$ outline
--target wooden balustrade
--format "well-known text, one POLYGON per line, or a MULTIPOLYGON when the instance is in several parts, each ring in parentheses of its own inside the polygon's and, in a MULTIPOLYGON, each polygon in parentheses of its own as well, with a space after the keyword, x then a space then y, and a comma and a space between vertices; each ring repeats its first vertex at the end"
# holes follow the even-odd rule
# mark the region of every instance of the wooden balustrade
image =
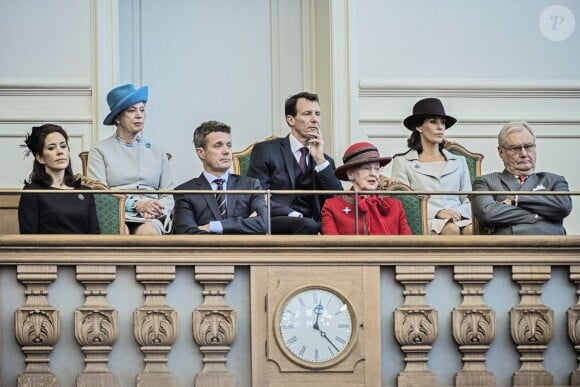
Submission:
MULTIPOLYGON (((230 350, 237 340, 240 311, 247 315, 264 309, 265 299, 252 295, 252 310, 239 310, 227 304, 225 298, 229 284, 236 282, 235 267, 277 267, 271 273, 299 273, 308 273, 307 285, 320 284, 349 297, 356 319, 352 336, 361 340, 352 351, 360 364, 342 371, 341 377, 355 385, 380 385, 380 369, 360 370, 367 360, 375 368, 382 363, 375 358, 365 360, 366 346, 376 346, 371 353, 380 354, 381 336, 363 340, 369 313, 379 313, 382 319, 393 319, 394 336, 405 359, 396 383, 401 386, 430 386, 438 384, 438 375, 429 366, 430 352, 442 329, 450 331, 461 355, 462 367, 456 375, 454 383, 459 386, 496 386, 496 376, 485 366, 489 348, 496 338, 496 318, 508 319, 513 346, 519 354, 520 368, 513 371, 512 385, 553 385, 554 377, 543 364, 544 355, 554 334, 556 319, 566 319, 570 344, 580 365, 580 301, 570 305, 566 316, 556 316, 555 311, 541 300, 543 285, 551 279, 551 268, 558 265, 568 268, 570 281, 580 290, 580 236, 556 237, 512 237, 475 236, 457 237, 416 236, 377 237, 289 236, 174 236, 152 237, 128 236, 0 235, 0 270, 15 268, 18 281, 24 286, 25 303, 14 310, 14 337, 24 354, 25 364, 18 377, 18 386, 59 385, 59 376, 49 367, 53 349, 63 335, 74 335, 86 366, 77 376, 77 386, 124 386, 108 365, 109 355, 120 334, 132 334, 142 352, 143 369, 133 378, 136 386, 179 386, 167 359, 178 338, 179 329, 191 330, 191 336, 202 355, 201 371, 191 375, 191 384, 198 386, 240 386, 237 375, 227 366, 230 350), (356 289, 341 292, 332 282, 333 269, 339 275, 336 284, 347 287, 350 281, 339 268, 394 268, 395 279, 402 287, 403 303, 391 311, 380 311, 380 300, 370 300, 376 292, 358 294, 356 289), (50 286, 57 278, 61 267, 74 267, 78 283, 84 287, 84 303, 74 310, 74 332, 61 332, 61 312, 49 303, 50 286), (427 287, 436 277, 437 267, 452 267, 454 281, 461 289, 461 301, 452 311, 450 326, 441 326, 439 312, 426 301, 427 287), (497 316, 495 311, 484 303, 484 287, 493 277, 494 267, 509 267, 512 274, 512 282, 519 290, 520 302, 511 308, 509 315, 497 316), (134 310, 117 310, 109 301, 109 286, 116 281, 117 271, 125 266, 135 270, 135 281, 142 286, 143 302, 134 310), (167 304, 166 296, 175 277, 177 267, 194 267, 193 281, 201 285, 201 303, 184 310, 167 304), (133 317, 133 332, 120 332, 119 315, 133 317), (190 315, 191 326, 178 326, 179 316, 190 315), (368 303, 363 307, 355 305, 362 300, 368 303)), ((273 341, 251 344, 247 351, 253 363, 269 367, 263 350, 279 345, 273 333, 275 326, 264 326, 273 341)), ((334 365, 322 366, 289 372, 289 380, 314 374, 316 383, 323 386, 334 365)), ((281 277, 251 278, 251 281, 269 281, 262 289, 277 288, 277 281, 288 280, 281 277)), ((566 377, 572 385, 580 384, 580 366, 566 377)), ((378 276, 362 276, 360 284, 353 279, 352 286, 365 286, 366 281, 378 281, 378 276)), ((277 309, 265 304, 269 325, 277 309)), ((251 381, 254 386, 271 385, 265 379, 251 381)), ((299 287, 299 278, 293 278, 287 289, 299 287)), ((302 367, 300 362, 290 359, 291 367, 302 367)), ((262 318, 250 315, 252 325, 262 318)))

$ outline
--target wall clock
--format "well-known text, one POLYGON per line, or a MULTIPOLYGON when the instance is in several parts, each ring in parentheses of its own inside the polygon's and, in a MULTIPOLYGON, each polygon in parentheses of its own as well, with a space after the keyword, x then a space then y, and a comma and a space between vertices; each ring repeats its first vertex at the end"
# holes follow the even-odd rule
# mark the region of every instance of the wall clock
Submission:
POLYGON ((288 354, 290 359, 307 368, 325 368, 337 363, 348 354, 354 340, 353 331, 353 326, 356 327, 356 318, 352 307, 347 299, 338 291, 334 289, 313 285, 302 287, 291 293, 281 302, 274 320, 276 338, 282 350, 288 354))
POLYGON ((292 266, 253 266, 250 273, 251 297, 252 386, 348 386, 381 386, 380 283, 380 270, 378 266, 372 267, 292 266))

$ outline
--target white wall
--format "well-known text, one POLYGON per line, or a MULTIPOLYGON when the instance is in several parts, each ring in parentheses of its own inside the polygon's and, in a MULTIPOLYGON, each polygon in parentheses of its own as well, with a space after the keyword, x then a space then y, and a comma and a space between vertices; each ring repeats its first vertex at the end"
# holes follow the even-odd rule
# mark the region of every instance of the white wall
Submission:
MULTIPOLYGON (((272 2, 265 0, 247 0, 242 2, 222 1, 195 1, 182 0, 169 2, 149 1, 120 3, 121 81, 150 85, 150 98, 148 104, 148 118, 145 135, 173 154, 172 165, 176 183, 180 183, 200 174, 202 168, 192 145, 193 130, 203 121, 215 119, 231 125, 234 149, 241 149, 253 142, 273 134, 284 134, 288 131, 282 120, 284 98, 302 89, 302 71, 300 47, 301 10, 299 2, 272 2), (280 70, 287 71, 278 79, 280 70)), ((111 131, 104 129, 104 137, 111 131)))
MULTIPOLYGON (((49 2, 38 0, 17 1, 0 0, 0 35, 1 39, 0 60, 0 145, 2 149, 0 153, 0 183, 1 187, 20 188, 32 167, 32 157, 24 159, 23 150, 18 146, 24 142, 24 136, 32 126, 47 122, 59 122, 65 127, 71 138, 71 148, 77 153, 91 142, 92 123, 91 76, 91 1, 56 0, 49 2)), ((80 161, 74 159, 74 169, 80 171, 80 161)))

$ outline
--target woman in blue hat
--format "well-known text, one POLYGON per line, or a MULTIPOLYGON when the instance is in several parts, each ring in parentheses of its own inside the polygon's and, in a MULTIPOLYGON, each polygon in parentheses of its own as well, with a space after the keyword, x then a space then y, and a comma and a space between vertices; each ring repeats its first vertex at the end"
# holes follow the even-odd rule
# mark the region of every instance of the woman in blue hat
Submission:
MULTIPOLYGON (((409 149, 406 153, 394 156, 391 177, 408 185, 414 190, 421 191, 472 191, 469 172, 465 158, 451 153, 444 148, 444 137, 446 130, 455 124, 457 120, 453 117, 446 114, 443 104, 438 98, 426 98, 417 102, 413 108, 413 114, 407 117, 402 124, 412 132, 408 140, 409 149)), ((472 234, 471 205, 466 195, 431 195, 428 204, 429 226, 432 234, 452 235, 467 234, 472 234)))
POLYGON ((89 152, 87 172, 89 178, 103 182, 113 189, 143 190, 143 194, 132 194, 127 197, 125 219, 128 233, 146 235, 159 235, 169 231, 170 215, 175 204, 172 195, 161 195, 145 192, 153 190, 171 190, 174 186, 167 153, 160 147, 145 140, 142 134, 146 119, 146 104, 148 97, 148 86, 137 89, 131 83, 114 87, 106 96, 110 111, 103 121, 103 125, 114 125, 116 129, 113 135, 92 147, 89 152))

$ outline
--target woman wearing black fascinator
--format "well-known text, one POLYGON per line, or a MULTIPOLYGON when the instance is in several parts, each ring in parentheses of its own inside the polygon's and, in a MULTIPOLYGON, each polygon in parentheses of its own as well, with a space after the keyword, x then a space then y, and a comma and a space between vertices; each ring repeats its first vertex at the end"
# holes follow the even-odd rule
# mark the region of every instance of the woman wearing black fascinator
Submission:
MULTIPOLYGON (((83 194, 71 192, 59 194, 28 193, 23 192, 20 199, 18 211, 20 234, 99 234, 99 229, 94 198, 93 194, 83 194)), ((25 142, 21 147, 25 148, 26 156, 31 154, 34 158, 32 171, 24 185, 24 190, 54 190, 71 191, 77 189, 90 189, 80 184, 80 180, 75 180, 70 163, 70 152, 67 133, 61 126, 54 124, 44 124, 37 127, 33 127, 31 133, 26 135, 25 142)))

